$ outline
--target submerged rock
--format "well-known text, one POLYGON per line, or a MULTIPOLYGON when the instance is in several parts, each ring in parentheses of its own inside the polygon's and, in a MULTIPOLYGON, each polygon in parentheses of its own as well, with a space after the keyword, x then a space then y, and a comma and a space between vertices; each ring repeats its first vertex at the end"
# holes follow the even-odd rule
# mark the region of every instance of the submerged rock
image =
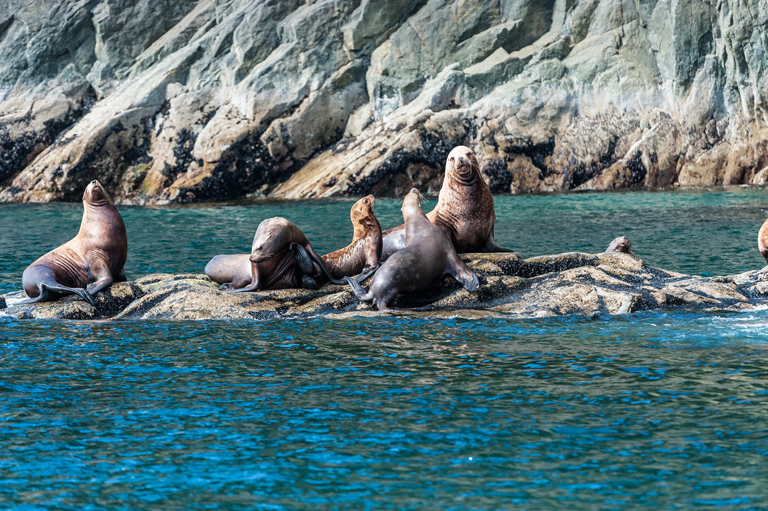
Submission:
MULTIPOLYGON (((699 277, 648 267, 636 255, 620 253, 589 254, 573 252, 525 259, 514 253, 480 254, 463 254, 462 257, 478 276, 481 288, 474 292, 467 291, 450 276, 424 293, 399 296, 393 304, 399 311, 383 314, 367 303, 359 302, 346 286, 327 285, 318 290, 278 290, 247 293, 224 293, 207 276, 158 274, 145 277, 133 282, 116 284, 96 295, 97 308, 71 297, 55 302, 9 306, 0 315, 22 319, 98 319, 112 316, 120 320, 272 319, 323 316, 342 318, 354 315, 375 316, 389 314, 488 316, 528 318, 572 315, 619 314, 662 308, 739 309, 752 306, 768 296, 768 272, 760 270, 729 277, 699 277)), ((5 296, 11 304, 18 299, 19 292, 5 296)))

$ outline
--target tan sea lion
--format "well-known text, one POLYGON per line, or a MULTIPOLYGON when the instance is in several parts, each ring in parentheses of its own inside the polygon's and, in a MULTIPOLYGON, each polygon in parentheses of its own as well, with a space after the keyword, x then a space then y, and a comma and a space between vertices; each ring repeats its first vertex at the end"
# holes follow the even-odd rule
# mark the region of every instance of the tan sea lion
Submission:
POLYGON ((631 243, 628 237, 624 236, 616 238, 610 243, 605 252, 608 253, 626 253, 631 254, 631 243))
POLYGON ((351 209, 350 215, 353 226, 353 240, 347 247, 327 254, 321 257, 327 269, 334 278, 340 279, 346 276, 359 275, 356 281, 361 282, 375 272, 379 266, 379 259, 382 249, 382 235, 380 225, 373 212, 375 198, 372 194, 356 202, 351 209))
POLYGON ((441 281, 447 274, 451 274, 469 291, 475 291, 479 286, 478 278, 470 268, 460 259, 455 248, 442 229, 432 223, 421 210, 419 191, 413 188, 403 202, 402 210, 405 222, 405 246, 390 257, 375 273, 369 291, 365 291, 359 283, 350 277, 344 277, 352 288, 355 295, 360 301, 371 301, 381 310, 387 310, 398 294, 420 292, 441 281))
MULTIPOLYGON (((444 229, 453 243, 458 253, 477 252, 511 252, 512 250, 498 246, 494 239, 495 212, 493 195, 482 177, 476 155, 466 146, 457 146, 449 153, 446 164, 444 181, 439 194, 438 203, 434 210, 427 215, 434 224, 444 229)), ((384 231, 383 240, 382 261, 404 246, 405 238, 403 225, 384 231)))
POLYGON ((19 303, 29 303, 54 300, 69 294, 76 294, 94 306, 93 295, 113 283, 126 280, 124 266, 127 256, 127 233, 122 217, 105 191, 98 181, 93 180, 86 189, 83 196, 84 211, 80 229, 76 237, 33 262, 23 273, 23 287, 29 299, 19 303))
MULTIPOLYGON (((760 252, 766 260, 768 264, 768 219, 766 219, 762 225, 759 231, 758 236, 758 248, 760 252)), ((762 211, 768 213, 768 211, 764 210, 762 211)))
MULTIPOLYGON (((321 272, 327 270, 302 231, 293 223, 281 217, 275 217, 261 221, 255 234, 250 254, 217 255, 206 265, 205 272, 213 281, 221 284, 219 289, 229 292, 244 292, 260 290, 297 288, 318 289, 321 272)), ((334 279, 329 275, 330 279, 336 283, 344 283, 334 279)))

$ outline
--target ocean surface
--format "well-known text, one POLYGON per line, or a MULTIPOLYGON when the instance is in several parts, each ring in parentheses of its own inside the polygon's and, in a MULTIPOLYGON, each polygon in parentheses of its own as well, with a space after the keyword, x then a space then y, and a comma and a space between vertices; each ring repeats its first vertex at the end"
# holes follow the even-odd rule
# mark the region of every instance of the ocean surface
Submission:
MULTIPOLYGON (((486 510, 721 509, 768 510, 768 306, 737 312, 657 311, 626 315, 521 320, 402 317, 256 322, 124 322, 0 321, 0 510, 407 509, 486 510)), ((768 202, 768 190, 739 189, 496 197, 496 241, 528 256, 574 251, 600 252, 617 236, 627 235, 646 264, 692 274, 729 275, 765 266, 755 244, 768 202)), ((159 272, 200 272, 214 254, 247 252, 259 221, 283 215, 301 227, 320 254, 345 246, 351 240, 350 200, 284 202, 263 201, 167 208, 120 207, 129 233, 128 278, 159 272)), ((81 204, 0 205, 0 293, 19 290, 23 269, 36 258, 76 235, 83 210, 81 204)), ((377 200, 375 210, 384 229, 401 223, 398 200, 377 200)))

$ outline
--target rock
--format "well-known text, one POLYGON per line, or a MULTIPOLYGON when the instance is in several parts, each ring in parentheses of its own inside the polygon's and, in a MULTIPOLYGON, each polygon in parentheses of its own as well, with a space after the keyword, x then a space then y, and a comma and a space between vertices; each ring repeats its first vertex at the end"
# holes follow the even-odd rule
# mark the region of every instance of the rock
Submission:
POLYGON ((232 199, 249 195, 308 198, 341 195, 401 195, 414 185, 424 192, 437 193, 447 151, 459 143, 472 148, 493 191, 518 193, 639 187, 763 184, 768 180, 768 69, 763 42, 768 38, 768 13, 760 0, 709 2, 631 2, 611 0, 472 0, 460 1, 284 0, 215 2, 99 0, 10 0, 0 3, 0 201, 78 201, 86 182, 97 177, 119 204, 142 204, 232 199))
MULTIPOLYGON (((591 254, 569 253, 525 259, 514 253, 479 254, 461 254, 463 258, 478 276, 480 284, 478 291, 468 293, 452 276, 420 294, 400 295, 395 302, 396 314, 404 314, 473 317, 511 317, 530 318, 552 316, 619 314, 662 308, 740 309, 753 306, 768 296, 768 273, 760 270, 729 277, 698 277, 648 267, 634 254, 614 253, 591 254)), ((115 284, 97 296, 97 309, 71 296, 57 302, 11 306, 0 312, 0 316, 22 319, 96 319, 116 315, 114 319, 137 320, 169 319, 176 320, 224 319, 261 320, 325 316, 338 318, 359 315, 367 316, 383 314, 369 304, 359 302, 346 286, 327 285, 318 290, 278 290, 247 293, 224 293, 207 276, 156 274, 128 283, 115 284)), ((23 292, 7 295, 11 303, 23 292)))

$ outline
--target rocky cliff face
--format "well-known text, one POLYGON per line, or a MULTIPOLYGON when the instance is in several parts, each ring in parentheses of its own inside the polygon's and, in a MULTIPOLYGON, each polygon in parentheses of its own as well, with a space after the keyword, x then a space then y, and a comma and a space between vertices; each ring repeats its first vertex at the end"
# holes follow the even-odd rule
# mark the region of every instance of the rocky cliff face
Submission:
POLYGON ((461 143, 474 149, 493 191, 527 192, 647 186, 765 183, 768 179, 768 3, 758 0, 251 0, 7 0, 0 4, 0 201, 79 200, 86 183, 97 177, 119 202, 138 204, 227 199, 259 193, 291 198, 365 194, 397 195, 415 185, 424 191, 439 189, 443 162, 451 147, 461 143))

